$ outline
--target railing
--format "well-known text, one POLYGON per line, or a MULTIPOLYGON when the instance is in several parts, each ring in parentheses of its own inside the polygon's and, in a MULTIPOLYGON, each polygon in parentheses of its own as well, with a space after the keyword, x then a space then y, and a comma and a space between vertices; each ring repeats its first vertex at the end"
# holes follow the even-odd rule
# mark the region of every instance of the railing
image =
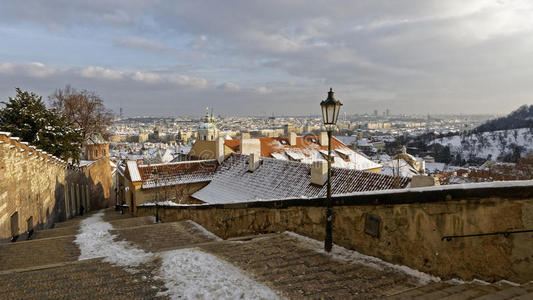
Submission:
POLYGON ((505 237, 507 237, 512 234, 523 233, 533 232, 533 229, 527 229, 529 230, 524 230, 504 231, 500 232, 484 233, 473 234, 463 235, 455 235, 445 236, 441 238, 441 241, 450 241, 455 238, 461 238, 476 237, 485 236, 498 235, 502 235, 505 237))

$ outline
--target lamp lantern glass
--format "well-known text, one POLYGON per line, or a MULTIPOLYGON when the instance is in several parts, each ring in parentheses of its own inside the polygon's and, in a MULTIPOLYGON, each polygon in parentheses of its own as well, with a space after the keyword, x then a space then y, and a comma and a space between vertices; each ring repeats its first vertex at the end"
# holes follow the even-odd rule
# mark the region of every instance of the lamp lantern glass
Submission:
POLYGON ((337 124, 338 117, 342 103, 334 98, 334 93, 331 87, 327 98, 320 103, 322 111, 323 122, 327 129, 329 130, 337 124))

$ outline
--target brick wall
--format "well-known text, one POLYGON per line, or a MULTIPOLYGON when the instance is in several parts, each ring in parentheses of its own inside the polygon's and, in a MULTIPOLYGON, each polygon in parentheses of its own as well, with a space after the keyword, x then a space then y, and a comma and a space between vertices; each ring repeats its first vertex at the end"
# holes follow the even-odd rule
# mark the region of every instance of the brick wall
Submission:
MULTIPOLYGON (((530 281, 533 276, 533 232, 504 235, 494 235, 460 238, 442 239, 446 236, 533 229, 533 181, 526 185, 520 184, 514 186, 473 188, 455 187, 427 189, 416 189, 395 193, 380 192, 367 194, 363 193, 335 198, 333 232, 334 243, 397 264, 405 265, 446 279, 457 278, 468 280, 475 278, 490 281, 505 279, 520 282, 530 281), (368 216, 378 220, 379 236, 372 236, 365 232, 365 223, 368 216)), ((292 231, 320 240, 324 238, 325 224, 323 199, 294 199, 290 200, 265 201, 234 204, 160 208, 159 213, 163 221, 192 220, 224 238, 269 232, 292 231)), ((137 215, 154 215, 154 208, 138 207, 137 215)))

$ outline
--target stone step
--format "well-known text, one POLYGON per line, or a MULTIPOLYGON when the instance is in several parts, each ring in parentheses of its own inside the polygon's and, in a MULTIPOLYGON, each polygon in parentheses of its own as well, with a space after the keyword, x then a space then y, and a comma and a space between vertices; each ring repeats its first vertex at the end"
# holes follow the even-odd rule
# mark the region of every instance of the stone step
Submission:
POLYGON ((506 283, 495 283, 490 285, 498 289, 498 290, 493 292, 473 299, 480 300, 489 300, 510 299, 527 294, 529 292, 524 288, 520 286, 517 286, 506 283))
POLYGON ((418 286, 418 280, 398 271, 386 268, 378 269, 364 265, 337 260, 304 246, 292 237, 285 234, 271 234, 246 241, 224 241, 217 243, 198 245, 197 247, 216 256, 225 260, 249 274, 256 280, 274 289, 282 292, 288 299, 381 299, 386 296, 418 286))
POLYGON ((444 300, 455 300, 472 299, 498 291, 499 289, 493 286, 480 283, 470 283, 461 285, 470 287, 461 292, 453 294, 449 296, 441 298, 444 300))
POLYGON ((8 244, 0 245, 0 271, 30 267, 72 261, 76 261, 80 254, 78 247, 73 243, 75 236, 65 236, 63 237, 51 238, 32 240, 8 244))
POLYGON ((144 217, 132 217, 120 219, 116 219, 107 221, 108 222, 112 225, 114 229, 121 229, 134 227, 155 224, 155 217, 150 216, 146 216, 144 217))
POLYGON ((447 287, 445 286, 441 289, 418 296, 417 296, 412 299, 421 300, 427 300, 447 298, 460 299, 458 295, 466 291, 467 290, 475 288, 478 285, 474 284, 457 284, 459 285, 454 285, 447 287))
POLYGON ((66 227, 54 228, 48 229, 35 231, 32 237, 33 240, 41 239, 45 238, 58 237, 63 236, 76 235, 78 232, 79 227, 77 226, 68 226, 70 227, 66 227))
POLYGON ((108 222, 110 221, 123 219, 134 218, 134 216, 129 213, 125 212, 124 214, 121 214, 120 211, 115 211, 114 208, 109 208, 104 210, 104 216, 101 218, 105 221, 108 222))
POLYGON ((152 224, 113 230, 110 233, 117 235, 117 240, 125 240, 133 243, 138 247, 147 251, 160 251, 174 249, 189 245, 212 242, 218 239, 213 236, 207 236, 197 227, 193 223, 186 221, 176 222, 152 224))
POLYGON ((157 292, 164 290, 162 282, 153 279, 153 273, 157 266, 153 264, 146 266, 134 273, 125 271, 121 268, 105 263, 98 259, 93 259, 67 264, 61 266, 25 272, 15 272, 8 274, 0 274, 0 284, 2 288, 2 296, 6 299, 57 299, 61 298, 78 299, 148 299, 157 298, 157 292))
POLYGON ((519 286, 503 281, 491 284, 471 283, 451 285, 447 286, 449 283, 443 282, 431 284, 392 296, 386 299, 413 299, 420 300, 431 299, 454 300, 465 300, 469 299, 484 300, 509 299, 533 299, 531 296, 533 293, 533 283, 529 283, 519 286))
POLYGON ((432 283, 421 287, 415 288, 405 292, 398 294, 392 296, 386 299, 416 299, 416 297, 423 297, 424 295, 440 291, 447 288, 449 288, 455 286, 451 284, 446 282, 435 282, 437 283, 432 283))
POLYGON ((79 226, 79 223, 84 219, 90 215, 86 215, 84 216, 78 216, 72 219, 66 220, 68 221, 59 222, 54 225, 54 228, 61 228, 75 226, 79 226))

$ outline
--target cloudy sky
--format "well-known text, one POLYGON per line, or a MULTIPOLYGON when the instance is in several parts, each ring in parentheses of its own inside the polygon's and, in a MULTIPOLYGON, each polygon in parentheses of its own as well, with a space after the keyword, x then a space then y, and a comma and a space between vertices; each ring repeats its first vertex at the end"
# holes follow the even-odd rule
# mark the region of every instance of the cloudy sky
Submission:
POLYGON ((386 1, 369 0, 325 1, 315 0, 224 1, 102 0, 81 1, 69 0, 32 0, 18 1, 0 0, 0 101, 14 95, 14 86, 46 96, 69 83, 75 88, 93 90, 103 97, 107 106, 116 111, 122 106, 126 115, 201 115, 207 105, 223 115, 318 114, 320 102, 332 86, 347 113, 361 113, 389 109, 395 113, 507 113, 521 105, 533 103, 533 1, 436 0, 386 1))

